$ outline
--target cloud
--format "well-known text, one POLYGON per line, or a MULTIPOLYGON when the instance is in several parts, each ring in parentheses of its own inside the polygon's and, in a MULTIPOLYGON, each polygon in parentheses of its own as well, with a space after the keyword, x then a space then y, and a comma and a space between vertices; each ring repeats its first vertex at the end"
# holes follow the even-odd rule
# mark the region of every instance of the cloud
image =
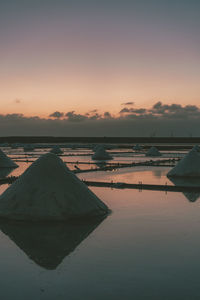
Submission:
POLYGON ((104 118, 109 119, 113 118, 112 117, 110 113, 108 112, 104 112, 104 116, 103 114, 104 118))
POLYGON ((130 105, 134 105, 134 102, 126 102, 124 103, 120 104, 126 106, 130 105))
POLYGON ((102 118, 102 116, 100 114, 96 113, 95 114, 90 116, 89 119, 90 120, 98 120, 102 118))
POLYGON ((116 116, 112 115, 109 111, 100 114, 96 112, 83 114, 80 114, 74 111, 70 111, 66 113, 59 112, 57 111, 51 114, 47 119, 37 116, 27 117, 22 114, 14 114, 0 115, 0 136, 17 135, 43 135, 66 136, 151 136, 152 132, 157 136, 169 136, 173 133, 174 136, 200 136, 200 109, 194 105, 189 105, 183 106, 179 104, 164 104, 159 101, 150 108, 149 109, 141 108, 134 109, 132 108, 123 108, 120 114, 116 116))
POLYGON ((183 106, 179 104, 164 104, 160 101, 156 103, 150 109, 140 108, 136 109, 134 108, 129 108, 125 107, 119 112, 122 117, 127 118, 139 117, 140 118, 144 117, 149 118, 159 118, 161 121, 161 118, 166 119, 190 119, 199 118, 200 116, 200 110, 197 106, 193 105, 189 105, 183 106))
POLYGON ((138 115, 142 114, 142 115, 148 112, 149 111, 143 108, 138 109, 128 108, 123 108, 120 112, 120 114, 127 113, 131 113, 140 114, 138 115))
POLYGON ((200 116, 200 110, 197 106, 193 105, 189 105, 183 106, 179 104, 172 104, 170 105, 166 104, 162 104, 163 103, 159 101, 148 111, 157 116, 165 118, 169 118, 180 119, 180 118, 184 119, 184 118, 188 119, 195 118, 199 118, 200 116))
POLYGON ((53 112, 53 113, 49 115, 49 117, 56 118, 58 119, 64 117, 64 113, 62 112, 57 111, 53 112))
POLYGON ((68 121, 73 122, 80 122, 84 121, 88 119, 87 115, 77 114, 76 115, 75 111, 71 111, 69 112, 68 112, 64 115, 66 116, 68 121))
POLYGON ((132 111, 128 108, 123 108, 120 112, 120 114, 125 113, 130 113, 132 111))
POLYGON ((21 99, 17 98, 14 100, 15 105, 16 104, 19 104, 23 101, 21 99))

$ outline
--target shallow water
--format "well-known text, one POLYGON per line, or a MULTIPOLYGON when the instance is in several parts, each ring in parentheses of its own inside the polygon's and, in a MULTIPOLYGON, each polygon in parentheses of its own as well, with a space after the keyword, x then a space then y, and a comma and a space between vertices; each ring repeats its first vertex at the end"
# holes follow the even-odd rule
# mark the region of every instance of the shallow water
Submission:
MULTIPOLYGON (((189 203, 181 193, 147 192, 148 191, 139 192, 135 190, 117 190, 93 188, 93 190, 101 199, 107 203, 112 210, 112 214, 104 220, 84 239, 84 230, 80 228, 79 236, 75 250, 69 253, 64 251, 75 244, 66 234, 65 228, 53 230, 52 225, 48 228, 42 228, 43 232, 51 232, 50 244, 48 237, 43 241, 44 245, 37 243, 30 247, 29 236, 27 232, 27 226, 21 226, 20 230, 0 224, 1 229, 7 234, 0 232, 1 294, 4 300, 16 298, 23 299, 102 299, 199 299, 199 284, 200 264, 199 260, 200 242, 199 238, 200 230, 200 203, 189 203), (39 259, 45 259, 45 248, 47 243, 46 261, 50 260, 53 267, 49 269, 49 263, 42 263, 39 259), (54 256, 49 255, 53 248, 54 256)), ((36 239, 40 239, 41 234, 37 229, 29 232, 39 235, 36 239)))
POLYGON ((169 184, 173 185, 173 184, 166 176, 166 175, 170 169, 169 167, 150 167, 152 168, 140 166, 142 167, 123 168, 118 170, 110 171, 101 171, 89 173, 82 173, 78 174, 78 177, 85 180, 98 181, 115 182, 136 183, 140 182, 148 184, 169 184))
MULTIPOLYGON (((1 297, 5 300, 15 299, 30 300, 40 299, 45 300, 63 299, 78 300, 124 299, 155 300, 194 300, 199 299, 200 292, 199 287, 200 263, 199 259, 200 247, 200 199, 179 193, 167 192, 92 188, 94 193, 111 208, 112 214, 103 220, 87 224, 41 224, 32 225, 25 223, 16 224, 0 221, 0 255, 1 297), (194 203, 191 199, 195 199, 194 203)), ((136 183, 140 181, 145 183, 164 184, 167 180, 166 175, 170 168, 166 167, 139 167, 122 169, 111 172, 99 172, 79 174, 80 178, 92 180, 136 183)), ((19 162, 19 168, 13 170, 12 175, 20 175, 31 163, 19 162)), ((0 194, 8 186, 3 184, 0 188, 0 194)))

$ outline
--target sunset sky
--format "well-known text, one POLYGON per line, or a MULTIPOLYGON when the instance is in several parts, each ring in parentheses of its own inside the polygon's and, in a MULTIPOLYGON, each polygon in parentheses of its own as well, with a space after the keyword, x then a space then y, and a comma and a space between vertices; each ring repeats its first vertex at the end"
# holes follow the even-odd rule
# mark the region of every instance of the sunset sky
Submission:
POLYGON ((0 36, 1 40, 0 55, 0 104, 1 114, 16 113, 22 113, 27 116, 35 116, 46 117, 55 111, 67 112, 73 110, 82 113, 96 109, 118 113, 123 102, 131 101, 135 103, 135 107, 143 107, 148 108, 158 101, 166 103, 196 104, 200 103, 200 36, 199 32, 200 24, 200 0, 139 0, 124 1, 110 0, 105 1, 61 0, 12 0, 0 2, 0 36))
MULTIPOLYGON (((79 122, 115 119, 121 122, 116 126, 122 130, 122 121, 126 119, 139 122, 143 127, 146 120, 154 118, 168 120, 168 133, 174 128, 170 120, 184 119, 188 117, 194 119, 200 118, 200 36, 199 32, 200 24, 200 0, 122 0, 92 1, 84 0, 20 0, 0 1, 0 124, 11 135, 13 128, 17 130, 16 134, 26 134, 19 130, 19 119, 25 119, 29 122, 33 116, 35 122, 42 122, 38 128, 45 128, 42 120, 50 120, 49 124, 43 132, 51 132, 50 128, 53 121, 64 121, 61 126, 66 127, 65 121, 78 122, 77 128, 70 131, 71 135, 81 133, 82 127, 79 122), (161 107, 154 109, 156 104, 161 102, 161 107), (9 132, 7 124, 12 125, 9 132)), ((104 131, 97 130, 89 133, 92 124, 88 124, 82 134, 105 135, 104 131)), ((150 131, 142 134, 150 134, 155 129, 152 122, 146 126, 150 131)), ((132 135, 131 125, 125 125, 132 135)), ((41 133, 40 129, 36 129, 33 134, 41 133)), ((114 126, 110 134, 117 133, 114 126)), ((126 134, 127 130, 123 129, 121 135, 126 134)), ((190 131, 195 132, 193 126, 190 131)), ((105 127, 106 133, 109 128, 105 127)))

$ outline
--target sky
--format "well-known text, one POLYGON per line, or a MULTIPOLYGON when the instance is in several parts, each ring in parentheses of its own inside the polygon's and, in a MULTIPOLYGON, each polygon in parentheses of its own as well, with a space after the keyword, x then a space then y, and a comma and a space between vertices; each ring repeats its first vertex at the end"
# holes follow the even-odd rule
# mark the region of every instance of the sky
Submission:
MULTIPOLYGON (((59 112, 65 119, 67 114, 90 115, 109 113, 113 118, 122 120, 120 111, 125 107, 124 103, 132 102, 132 109, 143 109, 150 110, 158 101, 167 106, 173 104, 185 106, 189 105, 198 106, 200 102, 200 36, 199 32, 200 24, 200 0, 122 0, 93 1, 83 0, 10 0, 4 1, 0 0, 0 113, 3 119, 10 115, 23 114, 24 118, 36 118, 55 121, 54 113, 59 112)), ((92 135, 99 134, 97 129, 92 135)), ((78 130, 73 133, 78 134, 78 130)))

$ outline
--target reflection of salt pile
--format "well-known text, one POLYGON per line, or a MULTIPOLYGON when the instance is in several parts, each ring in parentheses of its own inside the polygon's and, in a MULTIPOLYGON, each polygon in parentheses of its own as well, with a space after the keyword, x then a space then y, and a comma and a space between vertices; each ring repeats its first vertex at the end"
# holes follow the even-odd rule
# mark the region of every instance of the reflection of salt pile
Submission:
POLYGON ((13 170, 13 168, 0 168, 0 176, 1 180, 2 178, 6 178, 13 170))
POLYGON ((60 148, 59 146, 54 146, 51 150, 50 152, 56 154, 62 154, 63 152, 60 148))
POLYGON ((161 169, 157 169, 153 170, 153 175, 158 178, 161 178, 163 173, 163 170, 161 169))
POLYGON ((1 167, 4 168, 15 168, 19 166, 14 162, 0 149, 0 169, 1 167))
POLYGON ((146 156, 150 156, 151 157, 156 156, 154 157, 158 156, 161 156, 162 155, 158 150, 157 148, 153 146, 154 147, 152 147, 147 151, 146 156))
POLYGON ((199 177, 200 175, 200 152, 199 148, 195 147, 181 159, 173 169, 168 172, 167 176, 172 177, 199 177))
POLYGON ((139 144, 135 144, 137 145, 133 146, 133 150, 138 151, 142 150, 142 148, 139 144))
POLYGON ((15 243, 19 247, 27 254, 30 259, 43 268, 51 270, 56 269, 58 265, 62 262, 65 257, 75 250, 76 247, 102 222, 104 218, 101 217, 94 220, 77 222, 59 222, 49 223, 17 222, 5 221, 0 223, 0 228, 4 234, 8 235, 15 243))
POLYGON ((196 151, 200 152, 200 147, 197 145, 195 145, 192 149, 192 150, 196 150, 196 151))
POLYGON ((112 156, 107 153, 103 146, 99 146, 94 154, 93 153, 92 159, 95 160, 108 160, 112 159, 112 156))
MULTIPOLYGON (((170 181, 175 185, 178 186, 182 186, 187 187, 185 186, 192 187, 200 187, 200 178, 196 177, 198 178, 188 177, 190 178, 184 177, 170 177, 170 181)), ((200 196, 200 193, 198 192, 183 192, 184 196, 191 202, 195 202, 200 196)))
POLYGON ((0 216, 12 219, 21 220, 64 220, 72 218, 93 217, 106 214, 109 211, 107 206, 80 180, 70 171, 59 157, 48 152, 47 154, 43 155, 36 161, 0 196, 0 216))

